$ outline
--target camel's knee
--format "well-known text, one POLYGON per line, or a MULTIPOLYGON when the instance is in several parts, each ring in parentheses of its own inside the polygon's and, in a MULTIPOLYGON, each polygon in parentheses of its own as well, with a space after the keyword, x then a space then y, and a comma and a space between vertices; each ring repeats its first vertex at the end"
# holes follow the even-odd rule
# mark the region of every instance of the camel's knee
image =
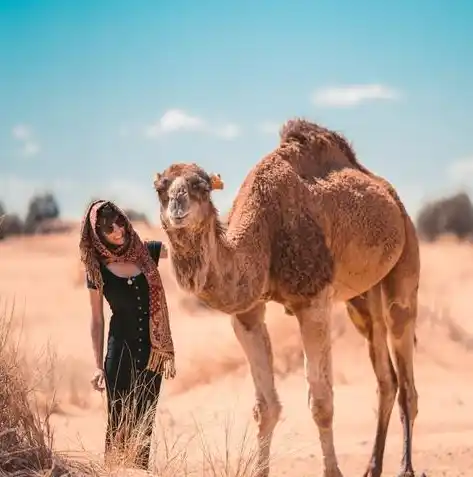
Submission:
POLYGON ((396 377, 388 376, 390 377, 383 378, 382 377, 378 383, 378 392, 381 398, 382 398, 391 405, 393 405, 395 401, 398 389, 398 385, 396 377))
POLYGON ((384 360, 379 357, 376 360, 376 353, 374 349, 371 350, 371 355, 376 376, 378 383, 378 395, 392 407, 395 401, 398 388, 398 381, 396 373, 390 358, 387 348, 385 350, 384 360))
POLYGON ((269 403, 263 400, 257 400, 257 401, 253 409, 253 417, 258 426, 259 431, 258 433, 260 437, 270 435, 274 429, 278 422, 282 411, 282 407, 279 401, 276 399, 269 403))
POLYGON ((332 426, 334 412, 333 395, 333 390, 329 387, 315 386, 311 385, 308 395, 308 403, 310 411, 315 422, 319 428, 326 429, 332 426))
POLYGON ((409 305, 405 305, 394 302, 391 305, 389 309, 388 324, 391 334, 396 341, 404 338, 406 334, 412 337, 412 344, 413 346, 415 333, 413 324, 415 320, 416 314, 415 309, 409 305))

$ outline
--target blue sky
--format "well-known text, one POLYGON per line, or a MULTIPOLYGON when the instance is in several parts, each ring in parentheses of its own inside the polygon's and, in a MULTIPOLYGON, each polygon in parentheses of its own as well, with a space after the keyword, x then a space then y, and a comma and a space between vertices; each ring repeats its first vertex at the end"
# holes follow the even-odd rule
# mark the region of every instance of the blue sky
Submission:
POLYGON ((454 2, 427 0, 387 2, 363 1, 274 1, 158 0, 126 1, 0 0, 0 198, 10 211, 24 212, 31 194, 45 190, 55 191, 65 217, 80 217, 91 196, 111 198, 123 206, 139 207, 156 220, 157 208, 152 186, 152 175, 175 161, 195 162, 222 175, 227 189, 214 195, 218 207, 227 209, 247 171, 278 143, 277 128, 290 117, 303 116, 340 131, 351 140, 361 161, 389 179, 396 187, 413 215, 424 199, 473 185, 473 3, 462 0, 454 2))

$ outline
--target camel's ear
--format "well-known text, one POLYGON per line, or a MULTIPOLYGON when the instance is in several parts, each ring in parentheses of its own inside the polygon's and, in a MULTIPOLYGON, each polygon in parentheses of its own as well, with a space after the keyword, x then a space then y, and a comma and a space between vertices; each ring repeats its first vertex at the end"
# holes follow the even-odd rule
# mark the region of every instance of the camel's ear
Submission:
POLYGON ((220 174, 212 174, 210 175, 211 185, 211 189, 214 190, 223 190, 224 188, 224 184, 221 178, 220 174))
POLYGON ((155 189, 157 189, 157 186, 161 178, 161 174, 157 172, 156 172, 154 177, 154 181, 153 184, 155 189))

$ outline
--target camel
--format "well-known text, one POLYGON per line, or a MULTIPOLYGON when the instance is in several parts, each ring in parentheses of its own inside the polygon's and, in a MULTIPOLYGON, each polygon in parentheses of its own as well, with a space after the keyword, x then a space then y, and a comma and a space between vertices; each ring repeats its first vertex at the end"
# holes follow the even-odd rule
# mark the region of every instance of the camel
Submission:
POLYGON ((412 433, 418 409, 418 397, 414 380, 413 360, 420 265, 418 238, 412 221, 395 190, 389 183, 360 164, 352 147, 341 134, 301 118, 287 120, 281 129, 279 145, 253 167, 241 185, 224 225, 211 199, 211 192, 225 187, 219 174, 209 174, 196 164, 176 163, 154 177, 154 185, 160 204, 160 220, 169 240, 171 261, 179 285, 213 308, 230 315, 235 334, 247 358, 254 383, 256 398, 253 415, 258 427, 258 477, 269 477, 271 442, 282 408, 275 385, 272 348, 264 318, 266 302, 274 301, 283 305, 287 312, 298 320, 303 345, 305 374, 308 387, 308 405, 318 430, 323 460, 323 477, 342 477, 335 450, 332 421, 334 416, 331 339, 331 307, 338 300, 346 303, 348 314, 357 329, 367 340, 370 357, 378 386, 377 424, 374 445, 364 477, 379 477, 382 473, 386 436, 397 392, 404 437, 400 477, 415 476, 412 461, 412 433))

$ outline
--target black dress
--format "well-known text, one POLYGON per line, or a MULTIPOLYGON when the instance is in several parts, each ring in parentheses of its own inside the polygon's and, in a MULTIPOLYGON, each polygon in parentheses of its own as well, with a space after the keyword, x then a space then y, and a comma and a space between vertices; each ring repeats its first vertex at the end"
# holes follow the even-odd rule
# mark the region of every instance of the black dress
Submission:
MULTIPOLYGON (((151 435, 154 422, 155 409, 163 375, 146 370, 151 348, 149 320, 149 287, 143 272, 130 279, 115 276, 105 265, 100 264, 103 280, 103 294, 109 305, 112 313, 109 330, 106 356, 104 362, 104 369, 108 406, 108 416, 106 438, 106 453, 114 448, 119 448, 123 438, 130 434, 141 418, 140 431, 145 427, 146 442, 140 442, 140 451, 135 463, 139 467, 148 468, 151 435), (147 411, 149 404, 155 407, 147 411)), ((162 242, 150 241, 145 243, 153 260, 158 265, 162 242)), ((94 285, 87 279, 88 288, 96 289, 94 285)))

